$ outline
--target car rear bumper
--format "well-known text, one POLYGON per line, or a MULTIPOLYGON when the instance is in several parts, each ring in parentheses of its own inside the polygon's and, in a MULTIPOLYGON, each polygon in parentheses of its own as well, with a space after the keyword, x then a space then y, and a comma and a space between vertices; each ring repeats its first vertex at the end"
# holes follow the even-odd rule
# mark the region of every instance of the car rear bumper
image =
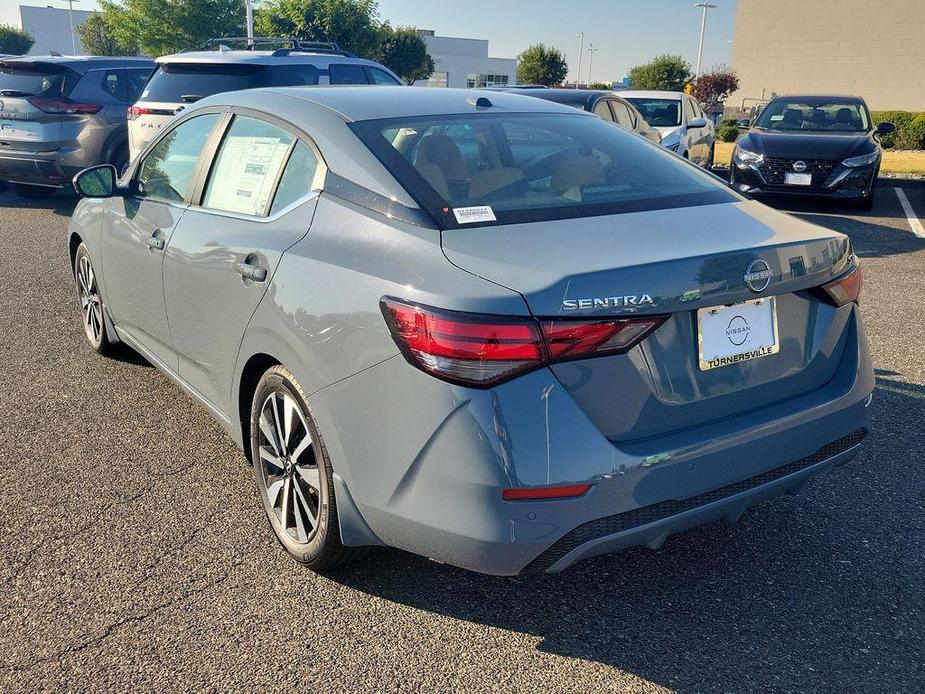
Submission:
POLYGON ((587 557, 636 545, 658 546, 671 534, 716 519, 734 520, 749 506, 796 487, 828 467, 853 458, 869 425, 868 404, 875 383, 866 341, 855 307, 851 330, 839 369, 823 387, 766 407, 648 439, 615 443, 603 437, 548 370, 534 372, 484 392, 448 385, 422 374, 398 356, 309 397, 335 469, 349 489, 357 511, 378 541, 447 563, 488 574, 511 575, 527 571, 558 572, 587 557), (503 501, 502 489, 576 483, 589 482, 594 486, 581 498, 544 501, 503 501), (360 396, 365 407, 356 408, 360 396))
POLYGON ((803 186, 769 184, 758 170, 752 167, 743 167, 733 164, 730 173, 730 184, 738 191, 752 195, 764 195, 806 197, 826 197, 851 200, 862 199, 869 195, 877 174, 877 165, 853 167, 836 166, 826 180, 819 185, 803 186))
POLYGON ((58 188, 66 187, 76 173, 82 170, 83 166, 67 166, 66 161, 66 156, 60 152, 46 153, 26 153, 0 150, 0 180, 9 182, 58 188))

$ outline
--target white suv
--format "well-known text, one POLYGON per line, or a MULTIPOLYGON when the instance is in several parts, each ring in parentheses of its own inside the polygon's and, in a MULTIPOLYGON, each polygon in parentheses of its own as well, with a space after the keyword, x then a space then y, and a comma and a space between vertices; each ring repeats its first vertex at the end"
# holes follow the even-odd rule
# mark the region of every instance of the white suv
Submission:
POLYGON ((269 86, 349 84, 402 85, 400 78, 387 68, 375 62, 360 58, 331 43, 309 43, 291 39, 256 39, 251 49, 231 50, 228 44, 247 40, 237 37, 210 40, 202 50, 157 57, 157 66, 141 94, 141 99, 128 109, 130 158, 134 159, 147 145, 165 123, 189 104, 216 93, 269 86), (259 45, 287 43, 289 47, 272 50, 256 50, 259 45))
POLYGON ((640 113, 649 125, 655 128, 661 136, 663 146, 706 168, 711 168, 713 164, 715 147, 714 125, 694 98, 681 92, 655 91, 620 91, 619 96, 630 102, 640 113))

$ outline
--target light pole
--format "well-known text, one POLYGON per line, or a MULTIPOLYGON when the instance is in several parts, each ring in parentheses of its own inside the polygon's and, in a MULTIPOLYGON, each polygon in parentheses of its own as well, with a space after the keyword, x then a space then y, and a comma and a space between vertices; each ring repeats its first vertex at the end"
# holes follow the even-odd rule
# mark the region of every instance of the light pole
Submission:
POLYGON ((254 44, 253 7, 253 0, 245 0, 246 14, 246 18, 247 44, 250 49, 254 44))
POLYGON ((598 49, 593 47, 593 45, 589 43, 589 47, 588 50, 589 54, 588 75, 588 83, 590 87, 592 80, 592 69, 593 55, 598 49))
POLYGON ((703 45, 704 38, 706 17, 708 9, 716 8, 717 6, 708 2, 699 2, 693 6, 702 8, 702 16, 697 63, 696 70, 696 77, 699 77, 701 73, 703 45))
POLYGON ((76 38, 73 16, 73 6, 74 2, 78 2, 81 0, 62 0, 70 5, 68 10, 71 36, 72 50, 72 55, 77 55, 76 38))
POLYGON ((579 37, 578 64, 577 68, 576 81, 576 89, 579 89, 581 66, 582 62, 583 46, 583 41, 584 33, 580 32, 575 36, 579 37))

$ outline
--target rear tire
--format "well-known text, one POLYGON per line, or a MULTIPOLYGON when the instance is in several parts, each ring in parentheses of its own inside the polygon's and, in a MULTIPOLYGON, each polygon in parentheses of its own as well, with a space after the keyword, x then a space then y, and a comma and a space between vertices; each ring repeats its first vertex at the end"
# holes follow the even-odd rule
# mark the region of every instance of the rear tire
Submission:
POLYGON ((258 383, 252 402, 250 422, 250 448, 258 490, 268 519, 278 541, 296 561, 316 571, 326 571, 342 565, 354 558, 358 548, 347 547, 341 543, 333 482, 333 470, 325 447, 306 402, 305 394, 290 371, 280 364, 266 371, 258 383))
POLYGON ((115 347, 108 334, 105 317, 105 311, 99 291, 96 273, 86 245, 82 242, 76 251, 74 263, 74 274, 78 300, 84 331, 90 345, 98 354, 110 355, 115 347))
POLYGON ((40 186, 16 183, 8 183, 9 189, 24 199, 46 199, 54 195, 57 189, 44 186, 40 186))

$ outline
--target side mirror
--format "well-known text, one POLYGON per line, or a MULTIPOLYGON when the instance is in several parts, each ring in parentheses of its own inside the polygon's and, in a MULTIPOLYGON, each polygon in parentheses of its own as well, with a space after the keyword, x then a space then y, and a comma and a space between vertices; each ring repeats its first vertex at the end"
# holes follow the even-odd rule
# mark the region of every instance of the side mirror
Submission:
POLYGON ((738 128, 748 128, 752 125, 750 119, 739 119, 736 124, 738 128))
POLYGON ((112 164, 104 164, 85 169, 76 175, 73 180, 73 186, 79 195, 86 198, 106 198, 113 197, 116 193, 117 170, 112 164))
POLYGON ((707 121, 704 117, 699 117, 690 120, 687 125, 688 128, 702 128, 707 126, 707 121))
POLYGON ((895 132, 896 127, 893 123, 889 122, 882 122, 877 125, 876 130, 877 134, 883 135, 895 132))

